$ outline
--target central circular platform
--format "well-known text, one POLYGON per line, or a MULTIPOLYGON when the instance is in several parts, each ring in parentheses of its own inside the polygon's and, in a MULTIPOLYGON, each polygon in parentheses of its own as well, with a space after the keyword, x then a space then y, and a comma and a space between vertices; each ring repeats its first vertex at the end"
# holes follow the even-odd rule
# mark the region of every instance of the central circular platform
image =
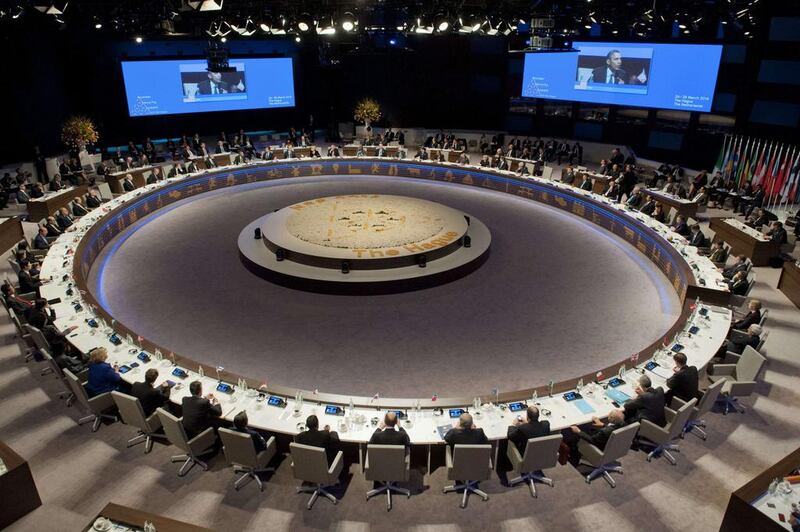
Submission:
POLYGON ((491 240, 489 230, 485 225, 450 207, 420 198, 378 194, 353 194, 309 199, 277 210, 252 222, 239 235, 240 254, 245 265, 253 272, 271 281, 294 288, 331 293, 385 293, 420 289, 451 281, 471 272, 485 260, 491 240))

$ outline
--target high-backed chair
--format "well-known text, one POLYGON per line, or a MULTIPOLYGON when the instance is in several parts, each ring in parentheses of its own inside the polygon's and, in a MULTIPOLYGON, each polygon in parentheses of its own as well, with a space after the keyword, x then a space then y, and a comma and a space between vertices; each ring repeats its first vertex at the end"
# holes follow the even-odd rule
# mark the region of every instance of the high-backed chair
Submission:
POLYGON ((40 351, 45 350, 51 351, 51 348, 49 343, 44 336, 41 330, 29 324, 26 324, 22 326, 28 333, 36 349, 40 351))
POLYGON ((374 496, 385 492, 387 496, 387 511, 392 509, 392 492, 401 493, 410 498, 410 490, 397 486, 396 483, 408 481, 410 476, 410 457, 404 445, 386 445, 368 444, 367 449, 365 467, 365 480, 383 483, 380 487, 367 492, 366 496, 367 500, 374 496))
POLYGON ((492 462, 491 458, 492 448, 488 443, 481 445, 455 445, 452 449, 448 444, 446 451, 447 480, 456 480, 456 484, 444 487, 443 492, 446 493, 463 489, 463 495, 460 507, 465 508, 467 504, 469 494, 474 493, 480 496, 484 502, 488 499, 488 495, 477 487, 479 481, 486 480, 490 477, 492 469, 492 462), (458 483, 459 479, 463 483, 458 483))
POLYGON ((275 471, 275 469, 267 466, 276 453, 277 447, 275 436, 270 437, 265 450, 256 453, 255 446, 252 437, 248 434, 224 428, 220 428, 218 432, 222 442, 225 455, 229 463, 234 466, 234 474, 243 473, 235 482, 234 486, 237 491, 250 480, 255 480, 261 492, 263 489, 263 484, 258 474, 264 472, 275 471))
POLYGON ((109 200, 113 199, 113 195, 110 188, 109 184, 104 182, 99 182, 96 184, 100 197, 104 200, 109 200))
POLYGON ((130 447, 145 442, 145 453, 149 453, 152 448, 154 438, 165 439, 166 435, 156 433, 162 426, 161 422, 156 412, 147 417, 138 398, 116 391, 111 391, 112 397, 118 409, 121 418, 124 423, 138 429, 138 435, 128 441, 128 447, 130 447))
POLYGON ((314 484, 313 486, 298 486, 297 493, 313 493, 307 504, 307 509, 311 509, 318 497, 322 495, 334 504, 338 503, 336 497, 325 489, 338 483, 339 476, 343 468, 343 454, 340 450, 329 467, 325 449, 291 442, 290 444, 291 466, 295 479, 314 484))
MULTIPOLYGON (((707 426, 702 417, 709 412, 718 399, 721 389, 725 382, 721 379, 708 387, 696 405, 692 410, 692 413, 684 426, 681 437, 684 437, 686 433, 693 433, 705 441, 708 435, 702 430, 707 426)), ((680 408, 685 402, 675 396, 672 401, 673 408, 680 408)))
POLYGON ((110 392, 108 392, 89 398, 87 393, 84 387, 76 376, 70 370, 62 370, 65 376, 72 392, 78 402, 87 410, 92 414, 78 420, 78 424, 81 425, 93 421, 92 432, 96 432, 100 426, 103 419, 116 421, 116 416, 108 415, 104 413, 114 407, 114 402, 110 392))
POLYGON ((13 309, 8 308, 8 314, 18 333, 19 338, 24 342, 26 347, 25 352, 25 363, 35 358, 37 351, 29 346, 33 345, 33 341, 27 328, 23 328, 19 318, 13 309))
POLYGON ((532 438, 527 441, 524 455, 521 455, 515 444, 509 440, 508 444, 507 455, 512 465, 512 470, 519 476, 509 481, 511 487, 524 482, 528 483, 532 498, 537 498, 537 493, 535 482, 541 482, 553 487, 555 481, 543 474, 543 470, 555 467, 558 462, 558 451, 563 438, 560 434, 536 438, 532 438))
POLYGON ((766 359, 754 349, 746 347, 736 364, 715 364, 714 369, 714 374, 708 377, 713 382, 724 381, 719 399, 724 405, 724 414, 727 415, 732 409, 744 414, 745 410, 738 402, 738 397, 745 397, 752 394, 756 385, 756 379, 763 366, 766 359))
POLYGON ((594 468, 585 478, 587 484, 601 475, 613 489, 616 485, 615 481, 609 473, 623 473, 622 467, 616 462, 628 453, 634 438, 641 425, 637 422, 615 430, 611 435, 603 450, 584 440, 580 440, 578 447, 581 455, 581 459, 594 468))
POLYGON ((193 438, 189 440, 182 423, 182 418, 177 418, 162 408, 158 408, 156 412, 164 429, 167 439, 174 445, 184 451, 184 454, 171 457, 171 462, 184 462, 177 475, 183 477, 197 463, 204 471, 208 469, 208 464, 198 457, 211 450, 216 440, 213 428, 208 428, 193 438))
POLYGON ((680 438, 687 423, 694 407, 697 403, 697 398, 683 404, 677 411, 665 407, 666 426, 662 427, 645 419, 640 422, 639 438, 647 440, 655 445, 647 457, 647 461, 664 456, 672 465, 676 465, 676 460, 670 451, 680 452, 679 446, 673 441, 680 438))
MULTIPOLYGON (((51 373, 62 382, 66 389, 67 390, 57 393, 58 398, 65 400, 68 407, 72 404, 76 397, 67 381, 64 373, 48 350, 42 350, 41 353, 47 366, 50 371, 46 372, 43 370, 41 374, 44 375, 51 373)), ((80 375, 75 377, 80 380, 80 375)))

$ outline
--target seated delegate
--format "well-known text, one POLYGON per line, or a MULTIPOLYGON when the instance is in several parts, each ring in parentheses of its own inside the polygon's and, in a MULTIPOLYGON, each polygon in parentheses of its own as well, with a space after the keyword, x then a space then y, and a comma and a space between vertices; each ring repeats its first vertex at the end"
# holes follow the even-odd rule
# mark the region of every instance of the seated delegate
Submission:
POLYGON ((89 354, 88 373, 88 379, 85 385, 86 390, 89 396, 95 396, 103 393, 120 390, 122 380, 116 364, 113 367, 106 362, 108 355, 107 350, 102 347, 93 349, 89 354))
POLYGON ((191 439, 209 428, 216 427, 222 414, 222 410, 218 401, 212 393, 202 397, 202 382, 193 380, 190 384, 190 396, 182 398, 183 423, 187 436, 191 439))
POLYGON ((391 445, 402 445, 406 447, 410 447, 410 439, 405 430, 397 425, 397 414, 394 412, 386 412, 384 419, 372 435, 369 441, 370 444, 391 445))
POLYGON ((335 431, 331 431, 329 425, 324 425, 323 430, 319 430, 319 422, 316 415, 309 415, 306 421, 306 430, 300 433, 295 436, 295 442, 301 444, 316 447, 323 448, 326 452, 329 464, 331 464, 339 450, 340 445, 338 435, 335 431))
POLYGON ((636 397, 626 402, 623 407, 625 423, 628 424, 647 420, 659 426, 663 427, 666 423, 664 408, 665 408, 665 399, 663 390, 660 388, 653 388, 650 378, 646 375, 641 375, 637 380, 637 384, 634 389, 636 397))

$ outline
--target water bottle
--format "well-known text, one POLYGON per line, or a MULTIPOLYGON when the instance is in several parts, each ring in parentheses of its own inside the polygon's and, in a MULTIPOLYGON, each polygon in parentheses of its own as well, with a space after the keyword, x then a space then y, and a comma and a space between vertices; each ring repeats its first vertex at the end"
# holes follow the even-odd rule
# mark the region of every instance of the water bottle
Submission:
POLYGON ((624 364, 620 366, 618 373, 618 377, 621 379, 623 379, 626 371, 625 365, 624 364))
POLYGON ((204 371, 202 365, 198 366, 198 373, 200 378, 203 378, 204 376, 204 371))
POLYGON ((534 390, 531 397, 531 404, 534 405, 535 405, 538 399, 538 394, 537 390, 534 390))

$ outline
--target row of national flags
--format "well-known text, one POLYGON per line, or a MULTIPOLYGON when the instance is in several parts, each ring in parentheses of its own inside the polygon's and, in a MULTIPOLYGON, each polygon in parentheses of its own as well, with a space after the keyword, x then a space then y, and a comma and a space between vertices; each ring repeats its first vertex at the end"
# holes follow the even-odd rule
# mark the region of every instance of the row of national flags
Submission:
POLYGON ((772 140, 766 140, 736 135, 726 135, 723 145, 714 168, 714 173, 720 171, 726 181, 733 180, 740 188, 749 181, 753 186, 760 185, 765 193, 765 204, 794 204, 800 202, 800 151, 798 147, 772 140))

